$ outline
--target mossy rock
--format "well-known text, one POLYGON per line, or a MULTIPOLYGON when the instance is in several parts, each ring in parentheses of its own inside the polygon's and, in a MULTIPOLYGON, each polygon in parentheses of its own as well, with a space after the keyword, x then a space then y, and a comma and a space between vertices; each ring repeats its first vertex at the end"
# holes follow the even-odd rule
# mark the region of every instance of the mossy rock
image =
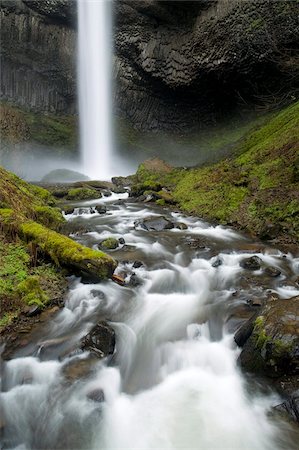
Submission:
POLYGON ((68 191, 66 198, 73 201, 77 200, 81 200, 96 199, 101 197, 101 195, 98 190, 87 188, 73 188, 68 191))
POLYGON ((26 278, 25 280, 18 284, 17 288, 16 288, 22 299, 27 305, 36 305, 40 307, 44 307, 47 302, 48 302, 49 298, 42 288, 40 282, 40 278, 37 274, 26 278))
MULTIPOLYGON (((164 172, 159 172, 153 164, 147 162, 140 165, 136 173, 136 182, 133 187, 139 195, 146 183, 159 183, 166 188, 175 203, 184 211, 211 220, 226 224, 233 224, 258 236, 264 234, 265 223, 270 223, 276 230, 278 223, 280 227, 277 237, 284 242, 299 243, 299 185, 297 173, 299 156, 299 101, 277 113, 268 115, 262 124, 249 131, 240 139, 234 145, 231 152, 232 156, 214 164, 186 169, 182 168, 165 168, 164 172)), ((163 205, 162 201, 158 203, 163 205)))
POLYGON ((104 250, 114 250, 118 248, 119 246, 119 240, 112 237, 110 237, 102 241, 99 245, 100 248, 104 250))
POLYGON ((38 222, 52 229, 54 229, 58 230, 66 221, 62 214, 61 210, 58 208, 51 207, 47 206, 37 206, 36 208, 35 206, 36 219, 38 222))
POLYGON ((73 271, 96 281, 111 277, 117 264, 113 259, 104 253, 83 246, 69 238, 47 228, 33 221, 29 221, 20 224, 19 229, 23 238, 30 242, 34 242, 44 253, 50 256, 56 265, 65 267, 73 271))
POLYGON ((284 375, 294 375, 299 373, 299 336, 298 332, 299 312, 299 296, 288 299, 280 299, 271 295, 253 323, 253 330, 251 335, 245 344, 241 353, 240 358, 241 364, 246 370, 267 375, 274 378, 284 375))

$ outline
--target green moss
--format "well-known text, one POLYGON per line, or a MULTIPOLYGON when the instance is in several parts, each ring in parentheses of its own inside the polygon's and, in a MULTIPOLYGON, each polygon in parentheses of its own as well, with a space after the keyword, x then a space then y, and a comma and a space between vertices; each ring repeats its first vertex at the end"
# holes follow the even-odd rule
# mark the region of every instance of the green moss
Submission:
POLYGON ((15 219, 14 211, 12 209, 8 208, 3 208, 5 209, 0 209, 0 223, 4 224, 8 224, 12 223, 15 219))
POLYGON ((113 250, 119 247, 119 243, 118 240, 112 237, 111 237, 104 240, 100 243, 101 248, 111 250, 113 250))
POLYGON ((156 199, 156 204, 160 206, 165 206, 166 203, 164 199, 158 199, 157 201, 156 199))
POLYGON ((46 206, 36 206, 35 209, 36 216, 36 220, 46 226, 57 230, 64 222, 65 224, 65 219, 62 214, 59 208, 55 208, 46 206))
POLYGON ((100 197, 100 195, 98 191, 94 189, 84 188, 75 188, 69 190, 66 198, 69 200, 80 200, 95 199, 100 197))
POLYGON ((51 206, 55 204, 54 199, 48 190, 28 183, 11 173, 0 167, 0 201, 8 205, 10 209, 13 209, 15 215, 35 218, 35 208, 39 206, 51 206))
POLYGON ((7 312, 3 314, 0 318, 0 329, 4 328, 12 323, 13 319, 17 317, 19 312, 17 309, 16 311, 12 312, 7 312))
POLYGON ((176 168, 166 173, 148 170, 146 164, 140 165, 136 174, 139 184, 156 182, 167 188, 178 206, 189 213, 193 213, 208 219, 216 220, 222 223, 235 223, 251 232, 257 234, 261 233, 265 223, 283 223, 284 233, 289 235, 291 239, 299 239, 298 200, 299 185, 297 176, 299 156, 299 102, 291 105, 278 113, 269 115, 261 125, 246 133, 244 137, 236 143, 231 152, 236 156, 208 166, 185 169, 176 168))
POLYGON ((24 245, 18 244, 6 244, 0 241, 0 297, 9 296, 14 293, 16 286, 21 282, 26 279, 28 272, 29 265, 30 259, 27 249, 24 245))
POLYGON ((29 112, 21 108, 10 105, 2 101, 0 104, 1 111, 0 116, 0 127, 2 139, 10 143, 18 143, 26 141, 32 141, 47 147, 54 147, 62 149, 68 149, 73 151, 77 146, 77 116, 55 115, 29 112))
POLYGON ((265 320, 263 316, 258 316, 254 323, 253 335, 255 342, 255 347, 259 350, 261 351, 262 349, 269 340, 269 338, 266 333, 264 326, 265 324, 265 320))
POLYGON ((33 221, 31 221, 20 224, 20 232, 26 240, 33 242, 39 246, 43 251, 51 257, 55 264, 63 266, 76 266, 77 263, 81 263, 91 261, 98 263, 98 273, 99 277, 105 278, 116 265, 112 258, 111 258, 102 252, 85 247, 69 238, 47 228, 33 221))
POLYGON ((42 307, 48 302, 49 298, 42 288, 40 284, 40 277, 36 275, 30 276, 20 283, 18 285, 16 289, 19 294, 24 302, 28 305, 36 305, 42 307))

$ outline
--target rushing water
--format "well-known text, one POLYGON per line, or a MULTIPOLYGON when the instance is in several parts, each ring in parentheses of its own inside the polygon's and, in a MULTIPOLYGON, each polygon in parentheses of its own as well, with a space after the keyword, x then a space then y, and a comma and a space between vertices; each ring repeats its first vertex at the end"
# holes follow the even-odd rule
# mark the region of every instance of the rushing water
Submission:
POLYGON ((79 74, 78 78, 79 94, 81 148, 83 168, 84 173, 95 179, 107 179, 111 177, 112 142, 111 123, 111 107, 110 64, 111 46, 110 39, 111 23, 110 4, 105 0, 78 0, 78 26, 79 74))
POLYGON ((124 237, 126 245, 112 254, 121 262, 116 272, 128 277, 134 271, 141 285, 122 287, 109 280, 95 285, 84 284, 77 278, 71 278, 65 306, 48 325, 32 338, 32 342, 22 349, 4 367, 2 401, 5 425, 4 440, 5 448, 22 450, 37 449, 130 449, 271 450, 296 448, 287 425, 268 415, 271 407, 280 401, 274 393, 263 393, 256 387, 248 386, 236 364, 239 351, 234 344, 232 332, 239 320, 237 310, 246 308, 246 300, 257 295, 264 298, 268 287, 286 297, 299 293, 291 290, 287 280, 299 272, 299 260, 273 249, 263 250, 258 254, 265 264, 279 267, 283 274, 278 279, 264 280, 262 271, 255 271, 248 280, 239 264, 241 259, 252 254, 249 249, 254 244, 230 229, 215 227, 196 219, 163 212, 176 221, 182 221, 188 225, 188 230, 170 230, 157 233, 134 229, 134 220, 161 213, 158 208, 142 205, 116 202, 120 196, 114 195, 104 199, 109 211, 103 216, 93 212, 91 207, 100 201, 94 201, 66 218, 91 230, 75 239, 93 248, 106 236, 124 237), (89 373, 70 382, 65 371, 73 363, 88 363, 88 353, 75 352, 76 344, 98 321, 105 319, 116 332, 116 349, 112 357, 99 361, 91 367, 89 373), (95 392, 104 392, 100 404, 89 395, 95 392), (133 269, 133 260, 143 260, 144 266, 133 269), (212 267, 217 258, 221 259, 222 265, 212 267))

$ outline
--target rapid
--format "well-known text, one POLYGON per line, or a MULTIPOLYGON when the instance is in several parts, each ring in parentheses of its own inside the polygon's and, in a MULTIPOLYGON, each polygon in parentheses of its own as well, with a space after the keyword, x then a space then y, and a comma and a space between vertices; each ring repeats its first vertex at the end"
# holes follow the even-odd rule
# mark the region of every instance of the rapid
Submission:
POLYGON ((257 245, 246 237, 228 228, 212 225, 193 217, 188 217, 147 204, 130 203, 127 194, 114 194, 99 200, 77 204, 74 213, 67 215, 67 220, 87 230, 72 237, 80 242, 94 248, 106 237, 124 238, 125 244, 110 253, 120 262, 116 272, 128 281, 133 274, 138 281, 121 286, 110 280, 96 284, 85 284, 76 276, 69 277, 69 289, 64 306, 48 324, 42 326, 28 345, 16 352, 13 359, 3 363, 1 401, 4 419, 3 448, 20 450, 47 449, 69 449, 100 450, 133 449, 263 450, 296 449, 296 443, 290 425, 271 415, 271 408, 281 402, 277 394, 243 375, 237 362, 240 351, 234 342, 233 333, 240 322, 239 312, 246 308, 246 302, 257 295, 264 297, 270 289, 285 298, 298 295, 299 291, 288 284, 287 277, 299 273, 299 259, 271 248, 256 253, 265 263, 279 268, 282 274, 279 280, 264 281, 262 271, 256 271, 252 279, 244 283, 244 270, 239 263, 244 257, 253 255, 250 249, 257 245), (93 361, 87 351, 78 350, 77 344, 97 323, 104 320, 114 330, 116 337, 115 351, 110 356, 93 361), (146 231, 133 224, 138 220, 161 214, 173 221, 185 223, 188 228, 183 230, 146 231), (80 363, 87 371, 71 378, 66 373, 80 363), (106 203, 107 213, 102 215, 96 212, 94 205, 106 203))

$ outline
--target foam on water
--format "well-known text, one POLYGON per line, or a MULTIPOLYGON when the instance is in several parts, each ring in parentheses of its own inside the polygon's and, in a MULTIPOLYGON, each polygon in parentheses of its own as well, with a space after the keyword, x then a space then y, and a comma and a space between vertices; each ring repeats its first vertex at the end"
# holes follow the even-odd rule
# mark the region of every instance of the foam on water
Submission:
MULTIPOLYGON (((40 349, 59 344, 66 339, 71 349, 99 319, 105 318, 116 331, 116 348, 111 367, 108 361, 100 361, 87 378, 82 378, 72 385, 66 382, 64 374, 65 367, 77 358, 87 359, 88 353, 64 355, 61 360, 43 361, 38 357, 17 358, 7 363, 4 372, 4 391, 1 395, 5 420, 7 424, 6 447, 30 450, 36 448, 113 450, 117 449, 210 450, 277 450, 297 448, 288 438, 289 431, 284 423, 268 417, 271 407, 281 401, 274 395, 262 395, 256 391, 249 394, 245 381, 237 366, 238 350, 234 344, 233 337, 225 332, 225 314, 218 323, 214 312, 222 313, 244 270, 240 265, 240 260, 253 255, 245 251, 221 251, 215 256, 202 256, 174 241, 179 236, 170 230, 159 235, 133 229, 133 223, 138 218, 157 213, 149 208, 138 211, 138 207, 111 205, 113 214, 105 219, 98 217, 87 222, 95 229, 84 237, 93 240, 90 245, 112 232, 116 237, 125 236, 127 243, 142 251, 148 268, 141 267, 134 270, 141 282, 139 286, 121 287, 111 281, 94 284, 83 284, 80 279, 73 278, 64 308, 57 315, 35 344, 40 349), (93 402, 88 396, 94 389, 103 392, 104 403, 93 402), (213 268, 216 259, 220 259, 222 264, 213 268), (216 334, 212 332, 216 325, 220 328, 216 334)), ((297 259, 275 252, 256 253, 264 263, 297 274, 297 259)), ((191 218, 187 225, 200 231, 211 230, 205 235, 211 239, 227 236, 231 240, 232 234, 208 225, 191 218)), ((282 286, 277 282, 276 290, 283 299, 299 294, 299 290, 287 285, 282 286)), ((133 270, 133 262, 119 264, 117 273, 133 270)), ((263 271, 256 271, 251 274, 259 278, 263 271)), ((234 239, 238 239, 238 233, 234 233, 234 239)), ((74 216, 69 220, 79 220, 74 216)))

